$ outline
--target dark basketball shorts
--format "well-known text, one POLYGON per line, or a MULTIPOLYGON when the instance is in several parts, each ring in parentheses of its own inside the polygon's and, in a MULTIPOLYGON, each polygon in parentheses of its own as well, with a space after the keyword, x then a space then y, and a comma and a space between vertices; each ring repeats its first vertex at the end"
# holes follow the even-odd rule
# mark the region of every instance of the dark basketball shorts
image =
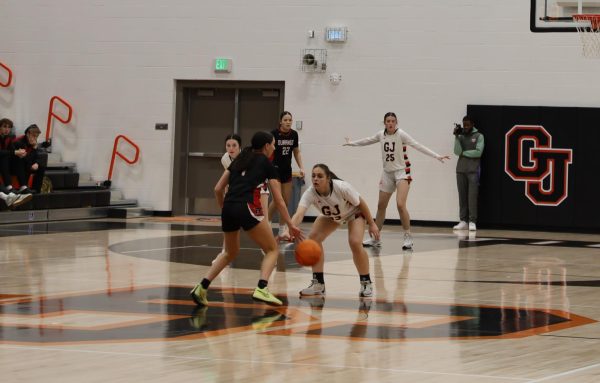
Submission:
POLYGON ((287 183, 292 181, 292 169, 291 167, 289 168, 278 168, 278 174, 279 172, 278 178, 279 180, 282 184, 287 183))
POLYGON ((243 202, 229 202, 224 204, 221 214, 222 226, 222 232, 232 232, 237 231, 241 228, 246 231, 250 230, 260 223, 264 218, 262 207, 243 202))

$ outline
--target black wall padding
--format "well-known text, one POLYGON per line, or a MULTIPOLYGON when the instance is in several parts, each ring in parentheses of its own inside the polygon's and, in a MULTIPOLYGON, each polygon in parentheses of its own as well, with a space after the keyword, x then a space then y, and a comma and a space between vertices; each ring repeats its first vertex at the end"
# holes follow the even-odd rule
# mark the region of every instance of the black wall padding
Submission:
POLYGON ((479 222, 481 226, 490 225, 538 228, 562 228, 570 230, 585 229, 600 229, 600 149, 600 108, 467 105, 467 112, 475 121, 476 128, 484 134, 485 146, 482 162, 481 184, 479 203, 479 222), (512 173, 518 180, 513 179, 508 173, 512 173), (506 134, 513 131, 508 140, 506 134))

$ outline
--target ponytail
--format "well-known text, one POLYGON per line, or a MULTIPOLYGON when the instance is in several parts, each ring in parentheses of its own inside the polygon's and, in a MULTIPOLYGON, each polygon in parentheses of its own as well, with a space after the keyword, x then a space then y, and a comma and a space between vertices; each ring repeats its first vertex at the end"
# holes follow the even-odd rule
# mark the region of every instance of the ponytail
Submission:
POLYGON ((230 166, 230 170, 237 172, 242 172, 248 169, 253 162, 257 155, 260 150, 267 144, 271 143, 273 140, 273 136, 271 133, 260 131, 253 135, 251 142, 251 146, 245 147, 241 152, 235 159, 230 166))

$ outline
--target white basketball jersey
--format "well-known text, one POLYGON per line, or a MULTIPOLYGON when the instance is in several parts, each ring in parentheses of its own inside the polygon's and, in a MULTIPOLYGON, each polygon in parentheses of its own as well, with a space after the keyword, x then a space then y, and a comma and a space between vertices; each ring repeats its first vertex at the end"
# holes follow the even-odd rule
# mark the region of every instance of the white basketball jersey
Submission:
POLYGON ((333 180, 333 185, 331 193, 326 196, 319 195, 312 185, 304 192, 298 205, 307 208, 314 206, 319 210, 320 214, 337 221, 344 221, 359 212, 360 196, 358 192, 348 183, 342 180, 333 180))
POLYGON ((397 129, 393 134, 386 134, 385 130, 381 130, 374 136, 354 141, 348 143, 349 146, 365 146, 380 142, 381 146, 382 158, 384 171, 391 172, 404 169, 410 166, 410 162, 408 160, 408 156, 406 152, 406 144, 427 155, 437 159, 441 156, 416 141, 409 135, 401 129, 397 129))
POLYGON ((222 156, 221 161, 221 163, 226 171, 233 161, 233 160, 227 152, 222 156))

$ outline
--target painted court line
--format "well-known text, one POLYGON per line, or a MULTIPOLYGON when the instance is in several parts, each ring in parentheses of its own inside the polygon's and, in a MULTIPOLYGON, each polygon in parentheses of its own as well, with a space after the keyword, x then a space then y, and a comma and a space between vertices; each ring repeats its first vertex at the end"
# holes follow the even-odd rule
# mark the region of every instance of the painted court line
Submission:
POLYGON ((598 367, 600 367, 600 363, 596 363, 596 364, 591 365, 572 370, 557 374, 549 376, 543 378, 530 381, 531 383, 535 383, 547 381, 555 379, 560 378, 580 372, 598 367))
POLYGON ((544 241, 534 242, 528 243, 531 245, 549 245, 561 243, 564 241, 548 240, 550 241, 544 241))

